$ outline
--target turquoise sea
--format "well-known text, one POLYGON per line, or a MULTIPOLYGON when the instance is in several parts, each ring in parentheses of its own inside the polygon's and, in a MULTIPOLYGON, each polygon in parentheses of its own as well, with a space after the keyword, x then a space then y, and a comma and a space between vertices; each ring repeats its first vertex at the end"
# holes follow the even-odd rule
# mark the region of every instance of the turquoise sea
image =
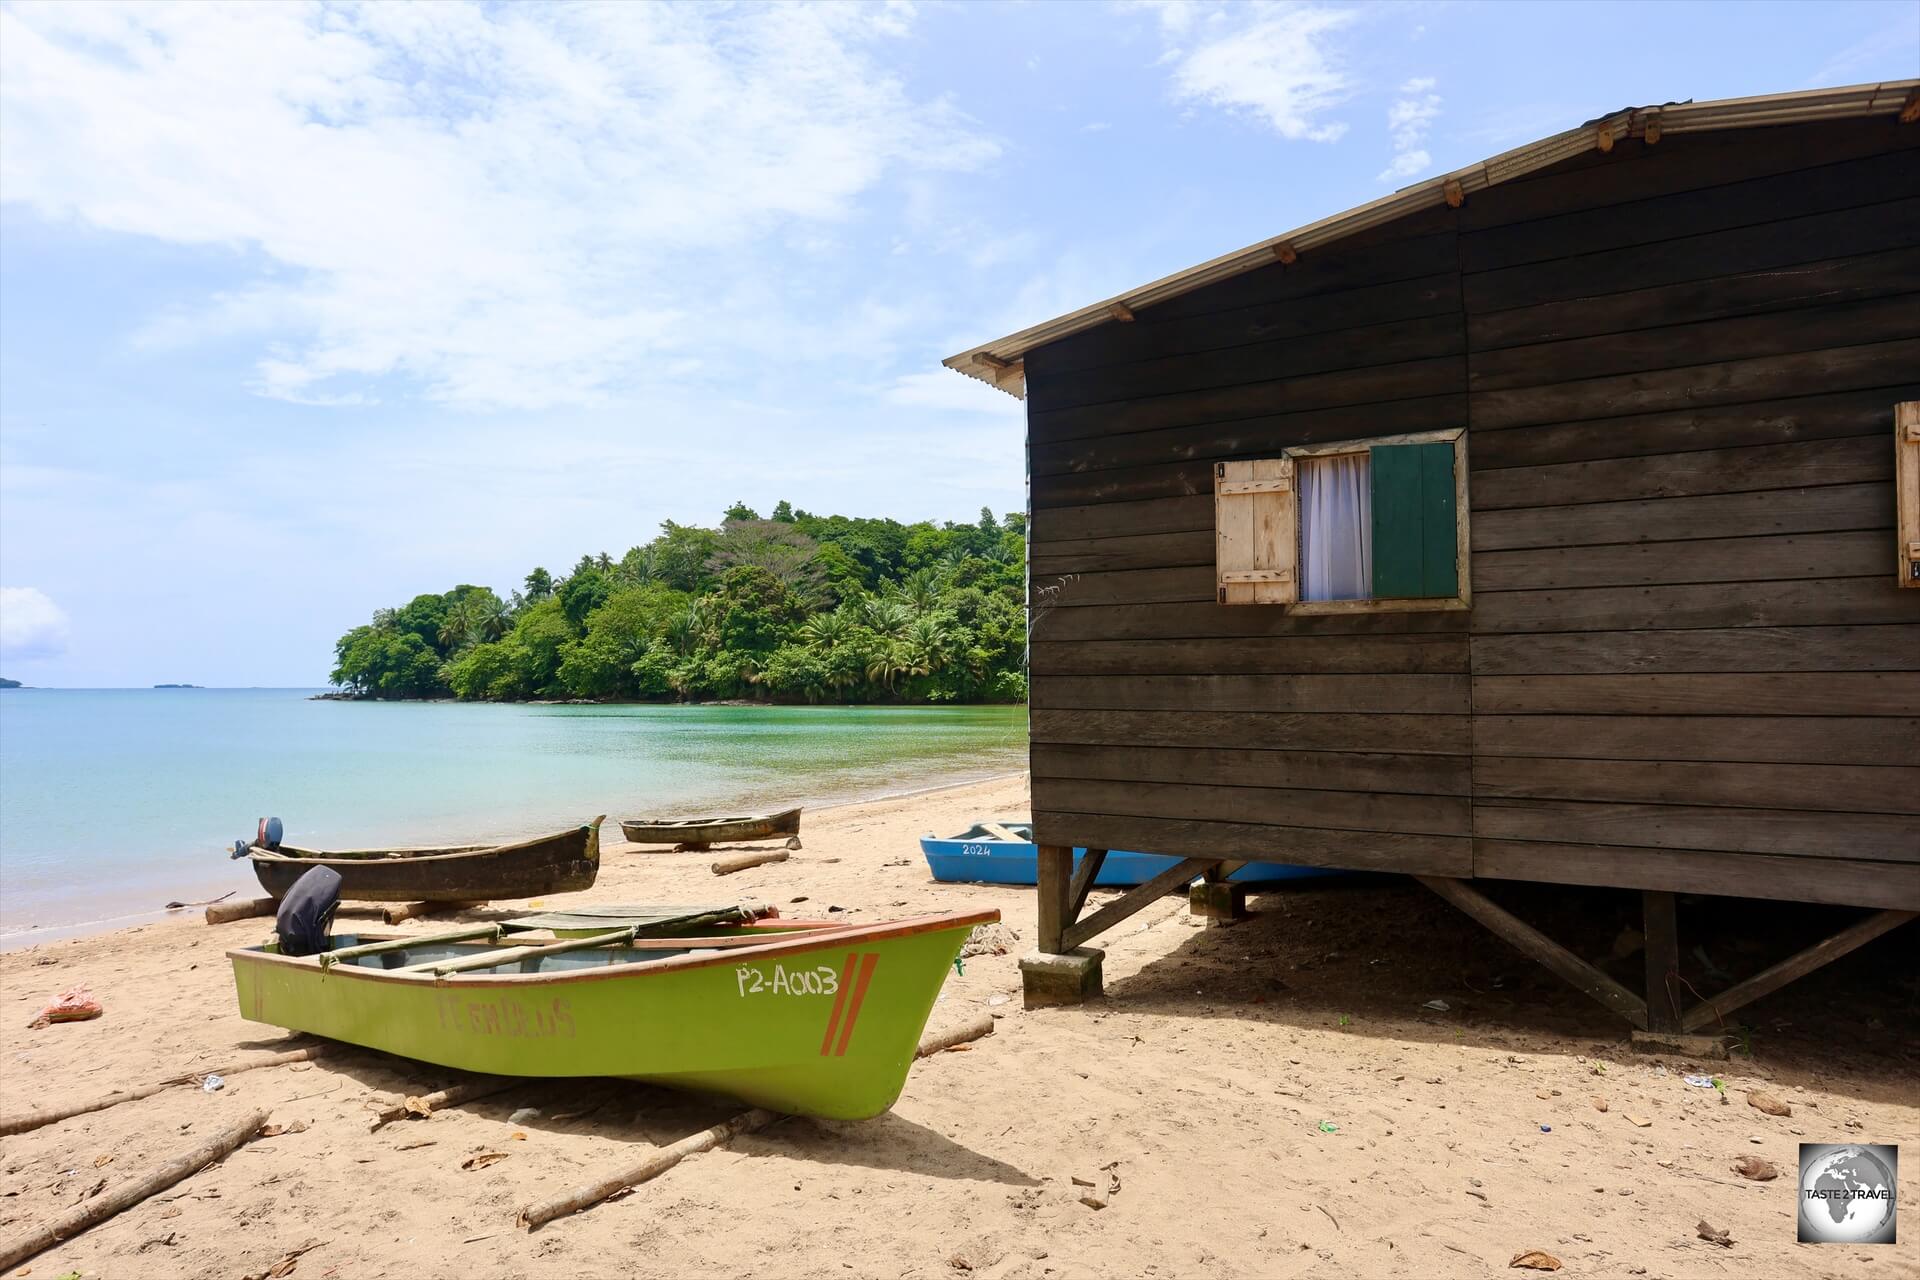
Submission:
POLYGON ((1023 769, 1027 721, 1024 707, 572 706, 314 701, 315 690, 15 690, 0 691, 0 945, 19 945, 74 926, 104 927, 152 912, 167 901, 258 890, 249 872, 222 853, 267 815, 281 816, 289 842, 324 846, 452 842, 532 834, 589 819, 777 807, 882 794, 1023 769))

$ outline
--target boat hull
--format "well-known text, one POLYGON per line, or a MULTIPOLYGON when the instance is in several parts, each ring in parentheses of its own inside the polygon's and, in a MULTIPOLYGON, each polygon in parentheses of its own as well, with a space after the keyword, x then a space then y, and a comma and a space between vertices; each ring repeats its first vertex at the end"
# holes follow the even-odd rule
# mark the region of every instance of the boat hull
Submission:
POLYGON ((640 844, 675 844, 698 849, 721 843, 735 843, 798 836, 802 809, 797 807, 772 814, 736 816, 710 819, 638 819, 621 821, 622 832, 628 842, 640 844))
MULTIPOLYGON (((920 840, 923 853, 935 881, 958 883, 987 883, 1027 885, 1037 884, 1037 849, 1035 844, 994 840, 946 840, 929 837, 920 840)), ((1144 883, 1180 861, 1173 856, 1116 850, 1109 852, 1093 882, 1100 887, 1128 887, 1144 883)), ((1323 868, 1264 862, 1250 862, 1231 875, 1231 881, 1246 884, 1266 884, 1343 874, 1323 868)), ((1079 846, 1073 850, 1076 869, 1087 851, 1079 846)))
POLYGON ((780 1112, 856 1120, 887 1111, 900 1092, 933 1003, 970 929, 999 917, 984 911, 832 931, 641 964, 608 964, 553 973, 433 975, 278 956, 266 948, 230 951, 240 1009, 244 1017, 453 1068, 505 1075, 543 1077, 619 1076, 677 1088, 718 1093, 780 1112))
POLYGON ((326 865, 341 875, 343 900, 384 902, 477 902, 518 899, 588 889, 595 883, 599 866, 598 821, 564 832, 510 845, 471 847, 439 852, 356 853, 352 856, 330 855, 325 851, 283 850, 293 856, 276 857, 256 848, 249 853, 257 879, 268 894, 278 900, 313 866, 326 865))

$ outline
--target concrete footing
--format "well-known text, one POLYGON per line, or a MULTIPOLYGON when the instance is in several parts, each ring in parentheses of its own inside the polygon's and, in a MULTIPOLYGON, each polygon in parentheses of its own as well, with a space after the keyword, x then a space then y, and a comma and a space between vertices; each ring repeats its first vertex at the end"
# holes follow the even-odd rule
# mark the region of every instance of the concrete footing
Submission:
POLYGON ((1692 1058, 1725 1059, 1729 1056, 1727 1036, 1709 1035, 1679 1032, 1649 1031, 1634 1029, 1631 1033, 1631 1042, 1634 1052, 1650 1054, 1668 1054, 1692 1058))
POLYGON ((1019 962, 1023 980, 1024 1006, 1030 1008, 1077 1004, 1103 994, 1103 950, 1081 947, 1064 954, 1030 953, 1019 962))
POLYGON ((1192 914, 1206 919, 1210 927, 1228 925, 1250 917, 1246 908, 1247 888, 1244 884, 1227 881, 1214 881, 1200 880, 1190 887, 1190 909, 1192 914))

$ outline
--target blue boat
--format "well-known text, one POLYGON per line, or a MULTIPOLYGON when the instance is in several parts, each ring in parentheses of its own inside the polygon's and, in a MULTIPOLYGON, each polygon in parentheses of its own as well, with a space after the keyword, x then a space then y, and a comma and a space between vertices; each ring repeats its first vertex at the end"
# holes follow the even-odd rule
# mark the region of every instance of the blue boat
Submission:
MULTIPOLYGON (((1032 839, 1031 823, 1021 818, 979 823, 962 835, 943 839, 928 834, 920 843, 935 881, 1031 885, 1037 883, 1037 851, 1032 839)), ((1167 855, 1115 850, 1109 852, 1094 882, 1099 887, 1125 887, 1141 884, 1177 863, 1178 859, 1167 855)), ((1264 884, 1344 873, 1321 868, 1267 862, 1250 862, 1230 877, 1235 883, 1264 884)), ((1087 850, 1076 847, 1073 852, 1076 866, 1087 850)))

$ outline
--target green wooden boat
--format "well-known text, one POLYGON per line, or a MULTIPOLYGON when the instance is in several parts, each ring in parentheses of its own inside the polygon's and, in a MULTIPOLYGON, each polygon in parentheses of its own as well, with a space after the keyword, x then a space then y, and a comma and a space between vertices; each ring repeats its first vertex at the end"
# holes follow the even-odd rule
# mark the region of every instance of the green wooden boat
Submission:
POLYGON ((772 1110, 837 1119, 862 1119, 885 1112, 898 1096, 935 999, 971 928, 998 920, 996 911, 940 914, 869 926, 768 920, 782 931, 747 924, 693 937, 644 937, 647 923, 552 942, 519 932, 504 949, 498 945, 514 923, 475 926, 427 937, 379 939, 335 935, 330 952, 297 958, 279 954, 275 945, 230 950, 240 1011, 252 1020, 474 1072, 537 1077, 612 1076, 723 1094, 772 1110))

